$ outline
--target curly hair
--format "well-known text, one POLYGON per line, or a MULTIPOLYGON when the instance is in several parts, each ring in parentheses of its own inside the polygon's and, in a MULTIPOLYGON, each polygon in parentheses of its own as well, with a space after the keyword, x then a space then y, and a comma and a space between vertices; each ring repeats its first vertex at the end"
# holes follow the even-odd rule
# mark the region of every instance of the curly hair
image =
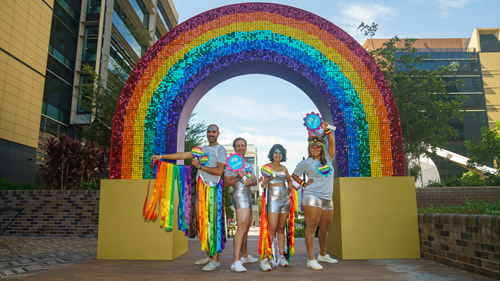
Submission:
POLYGON ((268 157, 271 162, 274 160, 273 157, 274 151, 277 149, 281 150, 283 156, 281 161, 279 162, 286 162, 287 158, 286 155, 287 152, 285 148, 280 144, 276 144, 272 146, 269 152, 268 157))

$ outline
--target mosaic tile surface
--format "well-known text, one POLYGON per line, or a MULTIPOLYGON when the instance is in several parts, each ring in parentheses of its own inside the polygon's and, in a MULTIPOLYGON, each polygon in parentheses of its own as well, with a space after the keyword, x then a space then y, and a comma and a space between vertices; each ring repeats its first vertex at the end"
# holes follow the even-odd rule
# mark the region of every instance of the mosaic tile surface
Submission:
POLYGON ((316 87, 330 110, 337 130, 335 135, 337 152, 336 163, 339 177, 357 177, 404 176, 404 166, 402 140, 399 114, 392 94, 383 74, 366 51, 350 36, 340 28, 324 19, 309 12, 288 6, 266 3, 247 3, 226 6, 207 11, 180 24, 169 32, 150 48, 134 69, 121 95, 115 116, 112 140, 111 169, 110 178, 133 179, 149 178, 150 155, 176 152, 179 125, 182 111, 193 91, 212 74, 239 63, 252 61, 277 64, 297 72, 316 87))

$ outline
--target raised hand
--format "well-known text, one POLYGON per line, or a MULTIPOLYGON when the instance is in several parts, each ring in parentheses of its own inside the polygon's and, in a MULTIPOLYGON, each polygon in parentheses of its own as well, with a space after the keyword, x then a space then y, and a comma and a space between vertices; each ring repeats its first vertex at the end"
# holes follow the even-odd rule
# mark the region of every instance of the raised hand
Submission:
POLYGON ((329 124, 327 122, 323 121, 322 120, 321 128, 325 130, 328 129, 329 124))

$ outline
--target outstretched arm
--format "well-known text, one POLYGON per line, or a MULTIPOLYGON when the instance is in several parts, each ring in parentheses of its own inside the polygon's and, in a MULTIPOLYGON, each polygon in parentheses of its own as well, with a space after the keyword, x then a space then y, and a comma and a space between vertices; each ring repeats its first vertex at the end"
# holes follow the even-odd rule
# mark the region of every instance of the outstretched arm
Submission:
POLYGON ((335 146, 334 139, 329 128, 328 127, 329 124, 328 123, 323 121, 321 125, 321 127, 326 131, 324 132, 329 132, 331 133, 327 133, 328 144, 328 148, 327 149, 329 154, 331 158, 334 158, 335 154, 335 146))
POLYGON ((177 153, 161 155, 154 155, 149 159, 154 162, 155 161, 160 159, 177 160, 181 160, 194 158, 193 157, 191 153, 192 152, 177 152, 177 153))

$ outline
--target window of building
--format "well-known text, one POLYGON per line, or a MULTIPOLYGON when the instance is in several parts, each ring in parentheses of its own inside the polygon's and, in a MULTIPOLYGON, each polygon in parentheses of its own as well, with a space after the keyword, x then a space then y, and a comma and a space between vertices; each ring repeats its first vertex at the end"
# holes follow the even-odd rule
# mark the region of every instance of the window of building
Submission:
POLYGON ((71 84, 69 84, 58 77, 47 71, 45 80, 43 101, 42 108, 42 114, 46 115, 49 117, 66 124, 69 124, 70 120, 70 116, 71 104, 73 88, 71 84))
POLYGON ((87 14, 99 14, 101 11, 101 0, 87 0, 87 14))
POLYGON ((84 114, 89 113, 88 111, 84 109, 80 101, 80 100, 85 99, 88 95, 82 86, 86 86, 91 84, 90 80, 89 82, 90 76, 91 75, 81 74, 80 78, 79 89, 79 99, 77 107, 77 113, 80 114, 84 114))
POLYGON ((74 78, 74 72, 65 65, 55 58, 53 56, 49 55, 47 61, 47 69, 53 73, 54 74, 61 78, 69 84, 73 84, 74 78))
POLYGON ((493 34, 481 34, 480 36, 480 40, 481 52, 500 52, 500 40, 493 34))
MULTIPOLYGON (((160 0, 158 0, 157 11, 158 16, 160 17, 163 22, 164 25, 168 32, 170 28, 168 24, 170 22, 166 21, 167 15, 166 11, 163 5, 160 0)), ((161 39, 161 36, 160 37, 161 39)))
POLYGON ((131 26, 131 24, 127 17, 125 13, 121 8, 115 0, 112 22, 115 27, 121 35, 127 42, 136 54, 140 57, 142 56, 142 47, 128 29, 127 26, 131 26))
POLYGON ((255 158, 253 157, 245 157, 245 161, 253 165, 255 164, 255 158))
POLYGON ((148 28, 149 30, 149 16, 150 16, 148 11, 142 0, 130 0, 130 4, 133 6, 134 10, 142 21, 147 30, 148 28))
POLYGON ((465 85, 460 87, 454 86, 450 86, 446 87, 446 89, 449 93, 458 92, 483 92, 483 83, 481 77, 457 77, 459 78, 451 77, 446 77, 442 80, 448 81, 457 80, 461 80, 465 82, 465 85))
POLYGON ((60 2, 54 1, 53 17, 49 45, 49 53, 72 70, 74 70, 76 52, 76 48, 78 37, 77 35, 79 26, 77 21, 58 3, 60 2))
POLYGON ((83 44, 82 58, 82 62, 95 62, 97 57, 98 49, 98 26, 87 26, 85 29, 83 44))

